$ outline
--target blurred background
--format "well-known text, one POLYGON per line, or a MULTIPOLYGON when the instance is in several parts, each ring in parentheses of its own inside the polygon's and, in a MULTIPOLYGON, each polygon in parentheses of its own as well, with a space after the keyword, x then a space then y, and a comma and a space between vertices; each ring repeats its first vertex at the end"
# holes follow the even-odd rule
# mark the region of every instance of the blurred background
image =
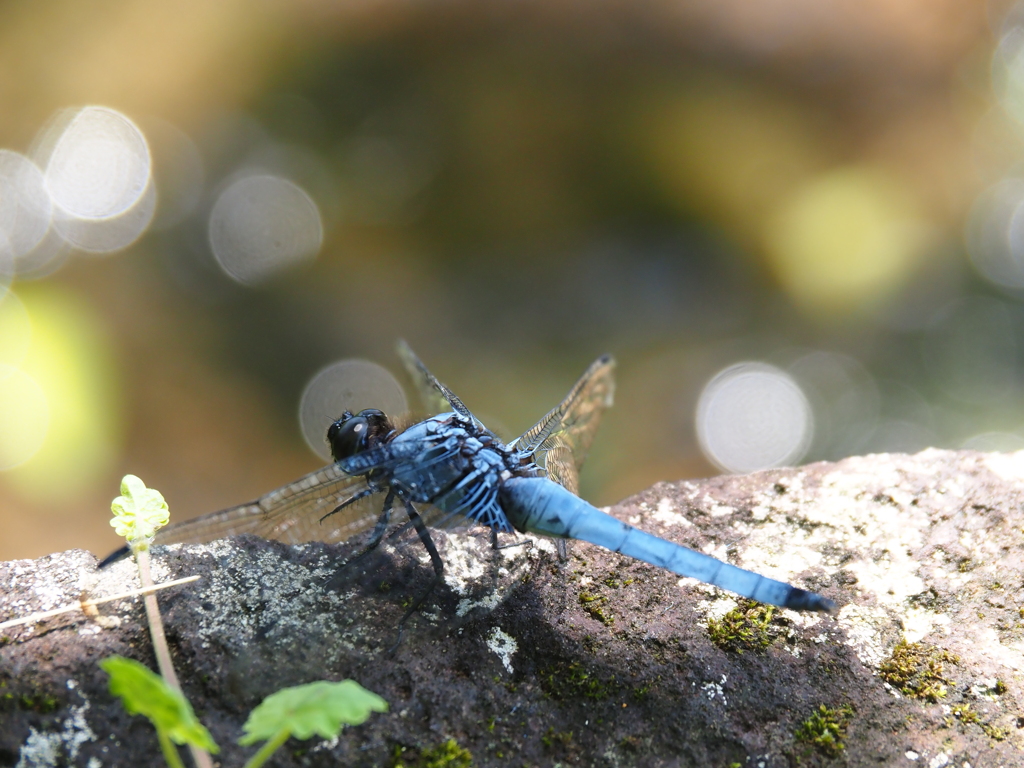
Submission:
POLYGON ((607 351, 618 357, 618 392, 582 474, 582 496, 609 505, 653 483, 868 453, 937 447, 1016 451, 1024 440, 1024 9, 976 0, 809 0, 575 3, 376 0, 152 3, 140 0, 0 4, 0 559, 27 558, 78 546, 102 554, 119 544, 106 519, 123 474, 132 472, 164 493, 177 520, 250 499, 325 463, 304 440, 299 413, 314 414, 312 448, 322 450, 323 420, 325 390, 403 407, 389 374, 366 363, 343 364, 341 383, 306 390, 326 366, 351 359, 374 362, 404 381, 393 346, 400 336, 487 424, 508 438, 522 432, 561 398, 592 359, 607 351))

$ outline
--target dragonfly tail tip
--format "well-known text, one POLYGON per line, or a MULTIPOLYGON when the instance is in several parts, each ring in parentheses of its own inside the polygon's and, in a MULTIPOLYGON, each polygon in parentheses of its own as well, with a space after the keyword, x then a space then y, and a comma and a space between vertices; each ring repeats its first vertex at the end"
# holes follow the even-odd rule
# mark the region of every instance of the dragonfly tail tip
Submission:
POLYGON ((830 599, 819 596, 820 603, 820 607, 816 608, 816 610, 833 615, 839 614, 839 605, 830 599))
POLYGON ((126 545, 111 553, 97 564, 97 570, 101 570, 131 554, 130 546, 126 545))
POLYGON ((838 612, 839 606, 833 601, 816 593, 800 589, 794 588, 786 599, 784 607, 795 610, 822 612, 834 615, 838 612))

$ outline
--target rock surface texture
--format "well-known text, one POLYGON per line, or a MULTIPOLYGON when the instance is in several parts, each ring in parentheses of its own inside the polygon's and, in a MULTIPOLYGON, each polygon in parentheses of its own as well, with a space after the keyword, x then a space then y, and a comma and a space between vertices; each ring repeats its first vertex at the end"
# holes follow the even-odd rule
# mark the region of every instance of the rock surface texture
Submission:
MULTIPOLYGON (((476 766, 948 766, 1020 766, 1024 755, 1024 456, 930 450, 914 456, 878 455, 753 474, 657 485, 609 510, 638 527, 753 570, 821 592, 843 606, 835 617, 774 611, 738 603, 729 594, 591 546, 573 542, 568 563, 560 563, 547 541, 492 552, 485 536, 440 536, 446 581, 409 622, 402 643, 390 654, 403 608, 432 573, 419 549, 407 546, 329 589, 325 587, 350 549, 319 544, 291 547, 248 537, 201 546, 154 549, 156 580, 199 574, 201 581, 162 592, 159 599, 174 660, 188 698, 221 747, 218 764, 238 767, 256 750, 235 744, 249 710, 281 686, 351 678, 387 699, 391 709, 331 740, 288 741, 271 762, 277 766, 467 765, 465 749, 476 766), (448 743, 449 763, 438 757, 448 743)), ((128 716, 108 691, 98 660, 117 652, 156 668, 140 598, 101 606, 99 619, 78 613, 0 632, 0 766, 136 766, 161 764, 155 732, 144 718, 128 716)), ((0 562, 0 621, 76 601, 83 589, 97 597, 135 585, 134 565, 126 561, 98 574, 92 554, 74 550, 34 561, 0 562)))

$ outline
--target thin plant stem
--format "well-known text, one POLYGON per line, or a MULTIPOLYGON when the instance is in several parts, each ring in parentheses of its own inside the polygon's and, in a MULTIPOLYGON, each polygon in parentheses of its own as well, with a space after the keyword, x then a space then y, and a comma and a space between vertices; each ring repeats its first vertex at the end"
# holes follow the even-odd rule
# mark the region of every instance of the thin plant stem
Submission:
POLYGON ((160 590, 190 582, 197 581, 200 577, 196 575, 158 584, 147 588, 134 590, 96 599, 82 600, 78 603, 60 608, 42 612, 38 612, 22 618, 0 622, 0 629, 4 629, 25 624, 34 623, 66 613, 76 611, 88 612, 88 609, 105 603, 151 593, 160 590))
MULTIPOLYGON (((166 639, 162 619, 159 610, 156 596, 152 591, 145 593, 144 602, 159 670, 166 683, 173 689, 181 693, 181 687, 174 669, 166 639)), ((151 574, 149 552, 147 548, 135 552, 143 589, 148 589, 154 586, 151 574)), ((213 768, 212 758, 205 750, 190 744, 189 749, 197 768, 213 768)))
MULTIPOLYGON (((161 674, 170 687, 180 692, 181 690, 170 656, 163 625, 155 594, 149 592, 144 595, 144 602, 152 640, 157 659, 158 666, 161 674)), ((150 568, 149 550, 140 550, 136 554, 143 590, 153 586, 150 568)))
POLYGON ((286 728, 280 731, 273 737, 265 743, 261 749, 251 758, 246 762, 244 768, 258 768, 263 765, 276 750, 287 741, 291 734, 290 730, 286 728))
POLYGON ((176 747, 165 730, 161 728, 157 728, 158 739, 164 756, 167 763, 170 768, 185 768, 176 747))

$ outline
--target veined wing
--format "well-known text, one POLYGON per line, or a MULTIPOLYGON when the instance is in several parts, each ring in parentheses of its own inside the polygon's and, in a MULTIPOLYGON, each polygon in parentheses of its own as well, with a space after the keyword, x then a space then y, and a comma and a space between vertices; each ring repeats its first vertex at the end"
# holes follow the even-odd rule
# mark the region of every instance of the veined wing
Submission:
POLYGON ((420 398, 429 415, 434 415, 451 410, 468 419, 483 426, 457 396, 433 376, 404 340, 399 340, 397 347, 397 352, 414 383, 420 398))
POLYGON ((604 410, 613 403, 615 360, 609 355, 604 355, 592 363, 563 400, 534 426, 509 446, 534 455, 534 462, 546 470, 548 477, 574 493, 578 493, 578 474, 592 442, 604 410))
POLYGON ((336 465, 332 464, 267 494, 252 502, 223 510, 170 526, 158 532, 155 539, 155 544, 188 543, 204 543, 225 537, 247 533, 292 544, 314 541, 338 543, 372 527, 381 511, 382 493, 369 493, 320 523, 321 518, 343 503, 370 489, 364 476, 352 476, 336 465))
MULTIPOLYGON (((375 469, 393 469, 404 462, 415 462, 417 468, 426 472, 455 459, 456 451, 443 451, 423 460, 424 444, 418 440, 391 443, 359 453, 316 471, 250 502, 167 527, 157 533, 155 544, 188 543, 203 543, 230 536, 248 533, 292 544, 316 541, 337 544, 371 528, 380 516, 386 490, 372 491, 365 475, 375 469)), ((432 519, 442 515, 432 514, 432 519)))

